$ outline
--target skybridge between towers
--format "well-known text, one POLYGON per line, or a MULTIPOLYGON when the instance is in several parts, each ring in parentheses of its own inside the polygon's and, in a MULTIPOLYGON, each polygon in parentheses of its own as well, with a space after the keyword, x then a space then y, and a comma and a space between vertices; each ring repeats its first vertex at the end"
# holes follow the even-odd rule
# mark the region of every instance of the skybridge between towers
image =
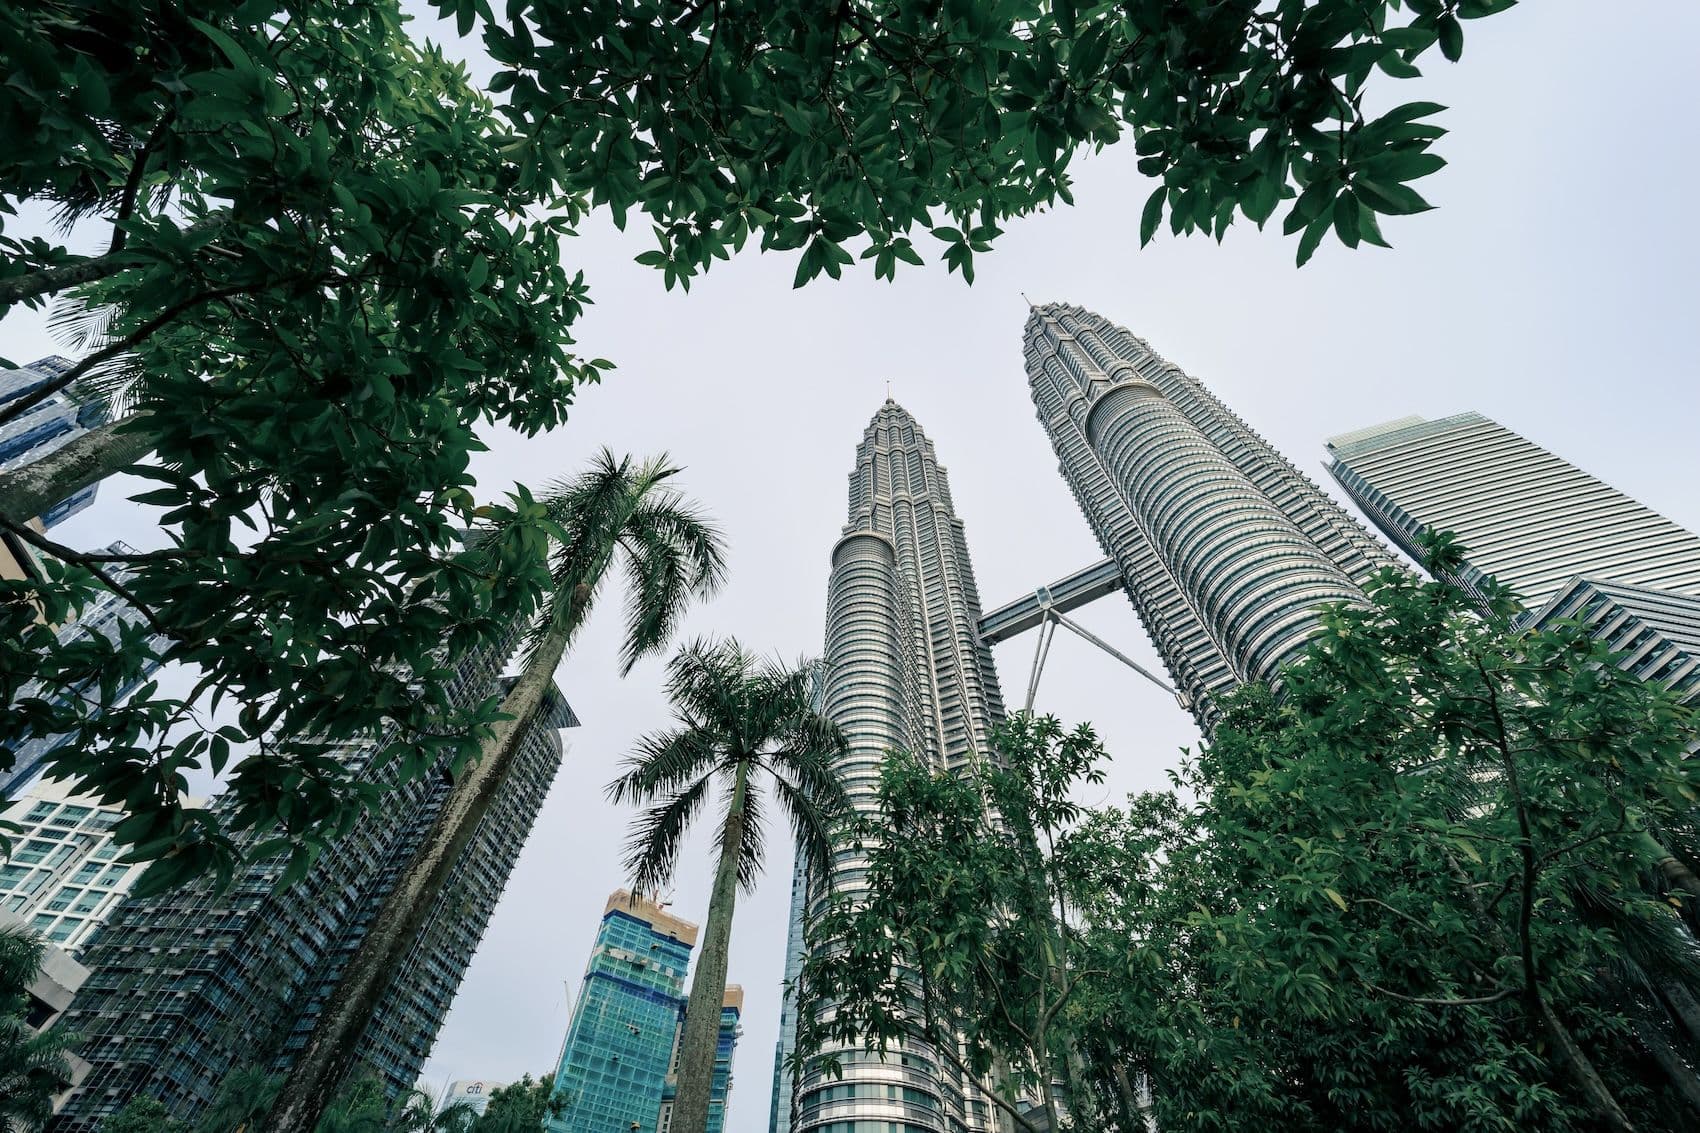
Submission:
POLYGON ((977 626, 980 639, 989 646, 1035 628, 1039 631, 1024 709, 1031 713, 1054 631, 1060 625, 1104 651, 1171 696, 1185 710, 1192 708, 1187 697, 1138 663, 1067 616, 1071 612, 1107 594, 1125 590, 1125 583, 1119 567, 1113 559, 1104 559, 984 615, 977 626))

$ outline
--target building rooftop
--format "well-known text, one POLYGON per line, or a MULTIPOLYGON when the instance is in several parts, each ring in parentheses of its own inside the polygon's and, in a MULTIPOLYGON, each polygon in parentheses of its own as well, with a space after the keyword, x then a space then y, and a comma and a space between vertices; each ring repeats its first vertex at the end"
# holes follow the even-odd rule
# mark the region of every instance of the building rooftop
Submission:
POLYGON ((663 934, 672 936, 684 943, 694 947, 698 933, 697 925, 669 913, 661 906, 622 888, 611 894, 606 904, 604 916, 618 912, 642 921, 663 934))

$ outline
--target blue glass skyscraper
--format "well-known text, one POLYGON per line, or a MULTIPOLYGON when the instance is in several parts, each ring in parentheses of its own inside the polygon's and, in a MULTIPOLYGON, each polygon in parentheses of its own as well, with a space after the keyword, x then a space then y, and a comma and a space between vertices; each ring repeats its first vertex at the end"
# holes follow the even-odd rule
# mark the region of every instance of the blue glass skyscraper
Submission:
MULTIPOLYGON (((697 926, 621 889, 609 897, 554 1078, 553 1108, 545 1123, 549 1133, 665 1133, 670 1116, 677 1048, 687 997, 685 979, 691 951, 697 939, 697 926)), ((729 987, 723 1009, 709 1120, 709 1133, 722 1129, 742 1002, 741 988, 729 987)))

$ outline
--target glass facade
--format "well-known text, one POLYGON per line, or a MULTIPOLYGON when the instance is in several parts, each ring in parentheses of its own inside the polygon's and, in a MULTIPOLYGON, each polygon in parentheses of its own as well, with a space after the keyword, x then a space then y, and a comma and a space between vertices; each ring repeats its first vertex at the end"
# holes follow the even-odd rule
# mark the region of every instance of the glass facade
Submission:
MULTIPOLYGON (((117 643, 126 627, 142 626, 144 620, 140 612, 115 593, 103 590, 87 604, 74 619, 58 628, 57 637, 62 645, 97 634, 117 643)), ((75 732, 53 735, 38 735, 24 742, 11 752, 11 765, 0 769, 0 799, 13 797, 38 778, 53 752, 77 740, 75 732)), ((118 698, 126 697, 159 670, 158 658, 169 644, 162 635, 149 634, 150 653, 136 678, 118 684, 115 693, 118 698)), ((87 697, 85 689, 45 688, 32 682, 21 691, 20 699, 40 697, 55 705, 74 703, 79 699, 92 708, 94 702, 87 697)), ((108 554, 132 554, 133 548, 116 541, 103 549, 108 554)), ((129 575, 122 567, 112 569, 120 583, 129 575)))
POLYGON ((45 939, 75 957, 137 879, 143 867, 117 862, 120 852, 111 837, 112 828, 123 818, 123 810, 107 807, 56 784, 45 784, 12 803, 0 816, 20 829, 8 833, 14 852, 0 869, 0 909, 36 929, 45 939))
MULTIPOLYGON (((49 1126, 50 1133, 83 1133, 140 1094, 158 1098, 173 1117, 192 1124, 204 1113, 226 1074, 243 1066, 287 1070, 379 905, 418 846, 449 788, 447 776, 431 774, 398 785, 395 764, 372 771, 372 779, 388 788, 382 806, 324 849, 302 881, 278 890, 286 859, 277 855, 249 863, 222 891, 202 882, 158 897, 123 901, 84 949, 84 962, 92 971, 65 1017, 92 1071, 49 1126)), ((392 1098, 412 1087, 561 759, 560 729, 577 723, 556 692, 523 740, 515 768, 457 865, 419 938, 384 991, 374 1019, 357 1044, 359 1062, 377 1075, 392 1098)), ((506 647, 471 657, 455 668, 451 692, 457 699, 499 694, 506 647)), ((379 749, 382 743, 339 745, 342 758, 359 768, 379 749)))
MULTIPOLYGON (((609 897, 554 1076, 553 1109, 544 1124, 549 1133, 664 1133, 670 1124, 673 1082, 687 997, 685 979, 697 927, 622 889, 609 897)), ((723 1127, 742 1004, 742 989, 729 985, 722 1013, 708 1128, 715 1133, 723 1127)))
MULTIPOLYGON (((108 407, 104 401, 80 395, 75 386, 53 393, 13 420, 0 425, 0 471, 11 471, 47 455, 108 420, 108 407)), ((73 369, 73 361, 59 356, 50 356, 16 369, 0 369, 0 408, 29 395, 73 369)), ((88 506, 95 497, 97 487, 92 485, 51 507, 41 518, 47 528, 88 506)))

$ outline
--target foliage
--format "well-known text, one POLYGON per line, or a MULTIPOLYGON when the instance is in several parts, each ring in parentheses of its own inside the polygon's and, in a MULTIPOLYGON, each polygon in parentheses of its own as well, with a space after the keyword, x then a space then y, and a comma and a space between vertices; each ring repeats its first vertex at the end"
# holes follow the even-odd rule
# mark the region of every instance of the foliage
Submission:
POLYGON ((0 927, 0 1133, 38 1129, 52 1113, 52 1098, 72 1086, 71 1071, 65 1056, 75 1041, 74 1036, 53 1029, 37 1035, 29 1024, 30 997, 27 990, 40 968, 45 946, 34 932, 21 927, 0 927))
POLYGON ((797 1070, 819 1062, 829 1074, 839 1069, 834 1056, 814 1057, 824 1044, 870 1045, 884 1053, 893 1043, 918 1041, 980 1087, 1022 1131, 1042 1128, 1016 1105, 1021 1097, 1038 1097, 1049 1129, 1061 1129, 1060 1114, 1089 1115, 1092 1098, 1082 1089, 1071 1021, 1081 974, 1071 968, 1069 881, 1055 848, 1081 816, 1069 793, 1076 782, 1101 783, 1103 750, 1088 726, 1065 732, 1054 718, 1020 715, 1004 723, 992 735, 990 756, 966 774, 937 772, 918 756, 895 752, 884 762, 876 815, 860 827, 854 849, 868 859, 865 885, 846 889, 811 926, 811 951, 799 981, 810 1002, 836 1004, 833 1013, 801 1013, 797 1070), (1059 1107, 1055 1083, 1076 1094, 1059 1107))
POLYGON ((912 240, 924 232, 942 244, 945 262, 968 277, 1006 221, 1070 196, 1067 170, 1074 153, 1131 135, 1145 174, 1163 181, 1144 206, 1144 240, 1166 216, 1173 231, 1222 234, 1237 212, 1262 225, 1287 199, 1285 229, 1299 234, 1302 264, 1331 227, 1345 244, 1383 243, 1376 218, 1430 207, 1408 184, 1440 168, 1436 104, 1411 101, 1376 116, 1363 108, 1374 74, 1409 79, 1433 49, 1452 61, 1462 54, 1462 21, 1503 11, 1515 0, 1279 0, 1079 2, 1075 0, 854 0, 825 6, 800 0, 701 0, 681 6, 641 0, 586 6, 564 0, 519 0, 506 5, 507 22, 490 21, 486 0, 432 0, 469 30, 482 14, 486 49, 504 69, 491 84, 511 99, 504 111, 530 138, 521 181, 553 178, 611 208, 618 222, 637 209, 652 219, 658 247, 640 257, 680 284, 757 233, 763 250, 800 250, 796 280, 839 275, 857 254, 845 244, 865 234, 861 255, 883 276, 923 259, 912 240))
POLYGON ((678 727, 643 738, 608 791, 611 800, 652 803, 638 819, 628 844, 627 863, 636 893, 654 893, 671 878, 691 824, 718 784, 725 791, 713 887, 679 1044, 677 1090, 671 1128, 678 1133, 706 1133, 727 970, 730 935, 738 890, 752 890, 760 874, 765 849, 764 780, 790 821, 799 854, 820 877, 831 873, 833 835, 849 810, 837 763, 848 747, 841 729, 819 712, 814 699, 815 665, 791 667, 753 657, 733 639, 715 642, 700 640, 683 647, 669 664, 668 692, 678 727))
POLYGON ((587 300, 582 278, 561 267, 561 242, 590 206, 651 217, 659 246, 639 257, 679 284, 757 236, 763 250, 798 251, 798 284, 863 257, 889 278, 925 231, 966 278, 1006 221, 1068 197, 1072 154, 1131 134, 1157 189, 1141 228, 1222 233, 1237 211, 1261 224, 1286 200, 1302 263, 1331 227, 1346 244, 1381 243, 1376 217, 1427 208, 1409 183, 1439 168, 1434 104, 1412 101, 1372 117, 1363 108, 1372 73, 1408 78, 1431 49, 1458 58, 1464 20, 1509 8, 1511 0, 1230 0, 1226 3, 853 0, 827 10, 799 0, 579 3, 513 0, 499 21, 487 0, 433 0, 466 33, 481 25, 499 109, 436 50, 408 39, 395 0, 219 0, 194 6, 122 0, 102 5, 10 5, 1 14, 0 221, 27 202, 100 235, 101 251, 0 227, 0 308, 55 300, 90 352, 68 375, 116 397, 123 423, 88 442, 89 460, 62 489, 129 468, 159 483, 137 499, 160 510, 170 546, 139 556, 76 553, 28 530, 28 515, 0 515, 0 523, 53 559, 40 580, 0 583, 0 691, 24 707, 0 725, 0 741, 70 733, 49 766, 133 812, 118 836, 143 860, 165 861, 142 884, 152 890, 234 864, 233 829, 275 829, 294 876, 375 797, 328 754, 341 739, 378 736, 411 771, 470 757, 496 708, 446 702, 443 665, 535 608, 542 592, 538 516, 523 493, 496 517, 532 520, 483 560, 468 561, 452 538, 476 513, 467 467, 480 423, 548 429, 608 363, 573 357, 569 329, 587 300), (115 699, 148 650, 144 630, 61 648, 48 628, 78 608, 96 582, 123 591, 198 683, 186 696, 115 699), (227 823, 178 801, 188 770, 235 768, 227 823), (84 693, 59 708, 22 691, 35 678, 84 693))
POLYGON ((384 1092, 382 1085, 375 1077, 363 1077, 353 1082, 340 1092, 323 1111, 314 1129, 314 1133, 386 1133, 388 1125, 384 1092))
POLYGON ((86 691, 61 708, 34 699, 0 723, 4 745, 30 734, 73 734, 48 765, 131 812, 116 834, 141 858, 166 860, 142 884, 155 889, 234 862, 231 830, 276 828, 297 877, 322 839, 346 828, 375 795, 338 763, 334 740, 386 735, 385 755, 414 770, 472 755, 497 706, 450 704, 442 678, 451 659, 536 607, 543 586, 541 512, 522 493, 510 505, 475 510, 467 467, 479 424, 498 421, 529 433, 561 422, 574 389, 600 372, 567 352, 584 288, 561 267, 559 242, 579 213, 569 198, 546 220, 524 216, 537 197, 514 190, 502 149, 510 139, 494 109, 436 49, 415 46, 389 0, 328 4, 225 3, 183 8, 137 1, 121 5, 13 5, 2 15, 7 73, 31 76, 0 94, 9 139, 33 136, 39 144, 4 146, 0 185, 7 200, 51 201, 86 227, 110 225, 110 251, 78 257, 62 245, 5 235, 4 300, 38 302, 78 284, 92 350, 60 383, 84 378, 109 395, 155 455, 138 473, 157 482, 137 500, 160 510, 170 546, 140 555, 87 555, 51 544, 8 514, 7 526, 50 556, 43 579, 0 585, 0 686, 12 704, 29 678, 86 691), (60 649, 48 624, 65 620, 96 581, 121 592, 147 620, 117 643, 93 638, 60 649), (163 658, 186 665, 196 687, 179 699, 147 686, 120 709, 113 703, 120 676, 137 673, 149 631, 169 641, 163 658), (227 823, 178 801, 193 767, 229 773, 227 823), (470 552, 456 537, 478 515, 511 520, 509 538, 470 552))
MULTIPOLYGON (((1363 605, 1330 609, 1306 657, 1283 674, 1280 696, 1255 686, 1232 696, 1210 743, 1174 775, 1176 791, 1137 797, 1125 808, 1064 815, 1055 838, 1035 819, 1038 853, 1023 867, 1017 831, 1082 764, 1054 744, 1025 746, 1027 795, 993 791, 1003 816, 993 823, 962 784, 935 779, 900 759, 888 766, 882 797, 904 834, 873 846, 868 906, 842 905, 825 923, 831 939, 870 958, 805 971, 805 990, 896 1032, 939 1004, 940 1025, 965 1026, 968 1053, 1012 1039, 998 1030, 1040 1002, 1049 965, 1004 942, 1048 933, 1006 917, 1043 869, 1070 994, 1050 1064, 1083 1128, 1227 1130, 1677 1129, 1700 1113, 1696 845, 1695 718, 1669 695, 1616 669, 1607 650, 1575 626, 1519 631, 1501 595, 1485 618, 1456 587, 1388 571, 1363 605), (928 977, 924 988, 901 987, 898 958, 928 977), (925 904, 919 913, 886 892, 895 884, 925 904), (894 945, 875 939, 890 924, 894 945)), ((1442 539, 1431 548, 1437 573, 1456 563, 1457 547, 1442 539)))
POLYGON ((185 1124, 173 1118, 157 1098, 143 1095, 131 1099, 122 1108, 102 1120, 97 1127, 98 1133, 185 1133, 185 1124))
POLYGON ((194 1125, 194 1133, 240 1133, 253 1127, 268 1109, 281 1084, 281 1078, 260 1065, 239 1066, 228 1072, 220 1082, 211 1103, 194 1125))
POLYGON ((479 1118, 477 1111, 465 1099, 459 1099, 439 1110, 433 1097, 429 1092, 415 1088, 409 1090, 394 1107, 385 1133, 470 1133, 479 1118))
POLYGON ((556 1107, 551 1098, 553 1088, 553 1075, 546 1075, 536 1081, 528 1073, 520 1080, 493 1091, 484 1112, 479 1115, 471 1133, 535 1133, 556 1107))

